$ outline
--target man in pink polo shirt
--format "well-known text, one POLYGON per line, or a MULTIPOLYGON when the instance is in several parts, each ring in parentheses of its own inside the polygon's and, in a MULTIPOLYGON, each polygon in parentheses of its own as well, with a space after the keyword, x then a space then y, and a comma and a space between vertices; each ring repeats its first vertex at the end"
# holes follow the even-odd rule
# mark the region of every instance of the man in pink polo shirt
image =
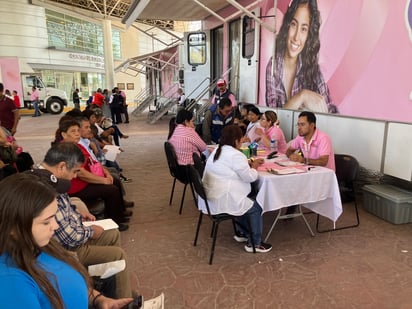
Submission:
POLYGON ((307 164, 307 165, 324 166, 335 171, 335 164, 333 147, 329 136, 323 132, 316 128, 316 116, 311 112, 305 111, 300 113, 298 119, 298 132, 299 136, 292 140, 290 145, 286 152, 286 154, 290 160, 307 164), (298 154, 295 150, 299 150, 298 154))

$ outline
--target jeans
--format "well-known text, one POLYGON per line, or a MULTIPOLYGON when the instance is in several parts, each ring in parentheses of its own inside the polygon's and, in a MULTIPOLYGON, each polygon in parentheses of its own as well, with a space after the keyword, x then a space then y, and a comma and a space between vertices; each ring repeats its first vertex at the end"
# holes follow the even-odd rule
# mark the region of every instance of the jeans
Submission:
POLYGON ((236 225, 238 231, 248 237, 248 243, 251 244, 251 238, 252 236, 254 241, 255 247, 261 243, 262 229, 262 209, 260 205, 255 200, 253 206, 243 215, 235 220, 239 223, 246 228, 249 228, 248 219, 250 220, 251 230, 251 235, 239 225, 236 225))
POLYGON ((34 108, 34 112, 35 110, 34 116, 40 116, 39 103, 38 101, 32 101, 33 106, 34 108))
POLYGON ((114 129, 113 138, 114 143, 116 146, 120 146, 119 138, 123 137, 123 134, 120 130, 117 125, 113 124, 110 128, 113 128, 114 129))

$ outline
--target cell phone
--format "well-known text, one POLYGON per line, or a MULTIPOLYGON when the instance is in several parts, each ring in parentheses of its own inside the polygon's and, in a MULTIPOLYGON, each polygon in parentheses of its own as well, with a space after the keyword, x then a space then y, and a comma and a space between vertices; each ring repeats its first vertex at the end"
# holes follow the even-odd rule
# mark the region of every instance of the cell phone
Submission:
POLYGON ((272 159, 277 157, 277 155, 275 155, 279 152, 276 151, 274 151, 270 153, 267 157, 267 159, 272 159))
POLYGON ((142 308, 144 301, 144 300, 142 295, 138 295, 134 290, 132 293, 133 301, 130 303, 129 304, 127 308, 130 309, 138 309, 142 308))

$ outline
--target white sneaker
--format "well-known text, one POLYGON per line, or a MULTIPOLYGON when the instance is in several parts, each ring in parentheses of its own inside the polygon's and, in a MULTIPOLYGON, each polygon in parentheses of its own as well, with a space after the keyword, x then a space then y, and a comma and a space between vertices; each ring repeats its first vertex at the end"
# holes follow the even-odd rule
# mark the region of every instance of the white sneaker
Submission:
POLYGON ((149 300, 145 300, 143 305, 141 309, 164 309, 164 293, 161 293, 160 295, 156 297, 149 300))
MULTIPOLYGON (((261 242, 260 245, 255 246, 256 253, 257 252, 262 253, 266 253, 272 250, 272 245, 265 243, 261 242)), ((250 244, 246 244, 244 248, 246 252, 253 253, 253 249, 251 245, 250 244)))
POLYGON ((248 238, 244 235, 241 234, 237 235, 235 234, 233 237, 236 242, 243 243, 248 241, 248 238))

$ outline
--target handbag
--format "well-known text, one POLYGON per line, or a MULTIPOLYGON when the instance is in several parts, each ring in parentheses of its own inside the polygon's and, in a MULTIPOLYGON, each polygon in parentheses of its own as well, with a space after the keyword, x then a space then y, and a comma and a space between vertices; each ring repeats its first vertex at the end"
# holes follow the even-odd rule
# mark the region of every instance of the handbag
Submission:
POLYGON ((96 162, 89 158, 89 168, 91 173, 97 176, 105 177, 105 176, 104 172, 103 167, 100 162, 96 162))

